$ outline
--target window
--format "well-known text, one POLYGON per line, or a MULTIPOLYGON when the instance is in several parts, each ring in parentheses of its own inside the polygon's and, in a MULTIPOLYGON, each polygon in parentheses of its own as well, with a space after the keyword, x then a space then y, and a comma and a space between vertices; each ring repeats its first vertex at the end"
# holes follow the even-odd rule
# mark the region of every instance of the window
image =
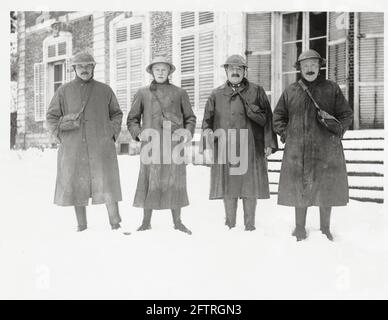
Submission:
POLYGON ((209 12, 180 12, 177 17, 179 21, 175 28, 178 51, 178 57, 175 63, 180 71, 180 86, 187 91, 194 110, 203 110, 207 100, 214 86, 215 56, 215 22, 215 16, 214 12, 209 12))
MULTIPOLYGON (((294 68, 294 64, 301 52, 310 49, 316 50, 323 58, 327 57, 327 12, 295 12, 293 13, 286 13, 282 14, 282 31, 281 50, 282 68, 282 88, 283 90, 295 81, 299 80, 300 76, 299 72, 294 68)), ((321 73, 326 77, 326 67, 321 69, 321 73)))
POLYGON ((63 84, 72 78, 72 70, 71 70, 68 62, 72 53, 72 37, 71 33, 65 32, 60 32, 58 36, 48 36, 43 42, 43 62, 34 64, 34 107, 35 121, 44 121, 48 105, 53 97, 56 90, 63 84))
POLYGON ((144 67, 146 63, 145 52, 146 48, 145 29, 145 18, 142 16, 134 16, 130 18, 122 18, 118 17, 118 20, 112 22, 111 27, 112 32, 111 53, 111 85, 116 94, 120 106, 124 113, 128 112, 133 98, 138 89, 145 84, 145 76, 144 67))

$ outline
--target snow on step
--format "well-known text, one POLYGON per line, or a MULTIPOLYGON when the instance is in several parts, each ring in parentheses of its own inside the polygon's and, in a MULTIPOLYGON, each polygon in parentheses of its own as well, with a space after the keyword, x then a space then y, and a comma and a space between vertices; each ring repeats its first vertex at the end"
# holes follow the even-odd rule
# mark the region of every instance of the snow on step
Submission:
POLYGON ((365 149, 375 148, 384 149, 385 145, 385 140, 342 140, 343 147, 346 149, 348 148, 365 149))
POLYGON ((383 187, 384 185, 384 177, 372 177, 368 176, 364 177, 354 176, 349 176, 348 178, 349 186, 354 186, 373 187, 383 187))
POLYGON ((352 197, 366 198, 379 199, 384 199, 384 191, 374 190, 364 190, 354 189, 350 189, 349 192, 349 196, 352 197))
POLYGON ((369 173, 375 173, 384 174, 384 165, 380 164, 367 164, 351 163, 347 163, 346 165, 348 173, 349 172, 369 173))
POLYGON ((384 130, 378 130, 374 129, 370 130, 347 130, 344 136, 345 139, 350 138, 384 138, 384 130))

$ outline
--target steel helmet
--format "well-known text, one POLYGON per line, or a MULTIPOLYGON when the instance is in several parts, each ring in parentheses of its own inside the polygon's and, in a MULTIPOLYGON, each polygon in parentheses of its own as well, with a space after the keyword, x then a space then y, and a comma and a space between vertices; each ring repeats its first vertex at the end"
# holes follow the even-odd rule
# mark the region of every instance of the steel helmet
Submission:
POLYGON ((96 65, 96 63, 92 55, 86 52, 81 52, 76 54, 75 54, 71 60, 71 65, 73 66, 81 64, 91 64, 96 65))
POLYGON ((163 63, 169 65, 170 69, 169 75, 170 74, 172 74, 175 70, 176 69, 175 67, 169 60, 166 56, 156 56, 146 68, 146 71, 151 74, 152 74, 152 66, 155 64, 159 63, 163 63))
POLYGON ((248 67, 246 60, 240 55, 236 54, 228 57, 223 65, 221 65, 221 67, 225 67, 229 65, 238 66, 242 66, 246 68, 248 67))
POLYGON ((300 62, 304 60, 311 59, 319 59, 321 66, 325 66, 326 62, 327 61, 323 58, 321 56, 318 52, 312 49, 310 49, 301 53, 298 58, 297 61, 294 66, 296 67, 294 68, 299 68, 300 66, 300 62))

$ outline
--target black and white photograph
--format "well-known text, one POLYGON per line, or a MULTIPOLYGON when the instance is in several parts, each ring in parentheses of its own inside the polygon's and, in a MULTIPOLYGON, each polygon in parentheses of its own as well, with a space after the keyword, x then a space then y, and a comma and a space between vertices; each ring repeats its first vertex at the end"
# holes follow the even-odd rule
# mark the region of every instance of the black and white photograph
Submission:
POLYGON ((120 1, 101 3, 69 1, 29 4, 26 0, 2 5, 2 85, 4 89, 0 165, 2 170, 0 229, 0 299, 55 300, 59 299, 182 300, 230 300, 225 304, 206 309, 163 309, 151 304, 143 316, 170 315, 178 319, 186 313, 201 315, 216 314, 245 315, 237 300, 337 299, 342 300, 387 299, 388 250, 385 163, 386 150, 384 97, 385 9, 383 1, 328 1, 324 3, 275 1, 266 4, 255 1, 238 2, 213 0, 195 3, 146 1, 142 4, 120 1))

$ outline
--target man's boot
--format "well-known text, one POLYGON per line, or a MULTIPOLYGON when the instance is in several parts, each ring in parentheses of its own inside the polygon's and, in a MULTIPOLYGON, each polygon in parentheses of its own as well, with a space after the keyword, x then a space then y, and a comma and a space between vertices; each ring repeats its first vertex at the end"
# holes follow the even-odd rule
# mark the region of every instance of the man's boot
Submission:
POLYGON ((174 224, 174 228, 177 230, 181 231, 190 235, 192 234, 191 230, 190 230, 182 223, 181 218, 181 208, 176 208, 178 209, 171 209, 174 224))
POLYGON ((299 241, 303 240, 307 238, 307 233, 305 227, 306 223, 307 207, 295 207, 295 219, 296 225, 295 229, 292 234, 292 235, 296 237, 297 241, 299 241))
POLYGON ((87 222, 86 211, 86 207, 84 206, 74 206, 78 225, 77 230, 77 232, 81 232, 87 229, 87 222))
POLYGON ((225 213, 226 217, 225 221, 225 225, 229 227, 230 230, 236 226, 236 216, 238 200, 237 198, 232 198, 226 199, 225 197, 224 201, 225 213))
POLYGON ((329 207, 320 207, 320 229, 323 234, 331 241, 333 241, 333 237, 330 231, 330 227, 331 209, 333 208, 329 207))
POLYGON ((118 229, 122 226, 120 226, 121 218, 119 212, 118 203, 116 202, 112 203, 107 203, 106 206, 108 212, 109 218, 109 220, 112 230, 114 230, 118 229))
POLYGON ((256 230, 255 225, 255 213, 257 201, 255 198, 244 198, 243 201, 244 217, 245 231, 252 231, 256 230))
POLYGON ((151 228, 151 223, 152 209, 144 209, 143 221, 141 225, 137 230, 137 231, 141 231, 150 230, 151 228))

